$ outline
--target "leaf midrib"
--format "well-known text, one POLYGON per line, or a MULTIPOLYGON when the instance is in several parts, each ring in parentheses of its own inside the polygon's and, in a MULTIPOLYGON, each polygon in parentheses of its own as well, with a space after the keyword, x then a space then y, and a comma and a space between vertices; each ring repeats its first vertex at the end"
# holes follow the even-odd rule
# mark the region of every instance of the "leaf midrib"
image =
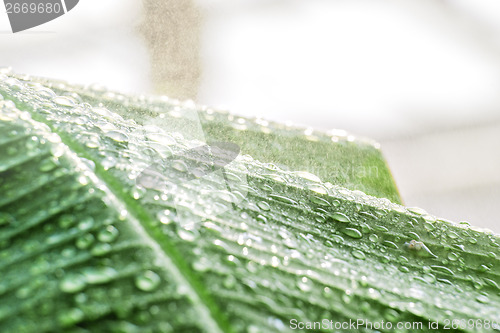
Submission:
MULTIPOLYGON (((68 135, 63 132, 59 132, 52 124, 36 114, 36 112, 30 112, 32 119, 48 126, 52 132, 58 135, 61 139, 62 144, 66 145, 79 159, 82 158, 93 161, 95 165, 95 169, 90 171, 101 181, 105 184, 138 223, 138 227, 150 238, 151 244, 161 250, 165 256, 171 261, 182 277, 198 298, 206 309, 211 319, 215 322, 217 331, 230 333, 235 332, 226 317, 208 291, 201 282, 198 277, 194 275, 188 264, 172 243, 162 233, 147 227, 154 224, 154 220, 140 204, 123 191, 120 182, 86 152, 84 148, 77 143, 68 135)), ((11 100, 19 110, 26 109, 33 111, 29 105, 15 100, 11 100)), ((206 322, 202 322, 208 326, 213 326, 206 322)))

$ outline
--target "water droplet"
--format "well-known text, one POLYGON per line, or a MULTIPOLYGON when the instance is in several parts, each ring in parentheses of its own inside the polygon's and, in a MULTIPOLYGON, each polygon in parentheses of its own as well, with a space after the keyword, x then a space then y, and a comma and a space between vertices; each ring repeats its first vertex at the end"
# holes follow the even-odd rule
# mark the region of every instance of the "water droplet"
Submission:
POLYGON ((341 236, 336 234, 332 234, 331 237, 334 242, 339 243, 344 243, 344 238, 341 236))
POLYGON ((476 301, 480 303, 486 304, 490 301, 488 297, 484 295, 480 295, 476 297, 476 301))
POLYGON ((315 192, 319 194, 326 195, 327 193, 327 191, 325 187, 321 185, 317 184, 314 184, 307 186, 307 189, 313 192, 315 192))
POLYGON ((431 232, 435 230, 435 226, 432 224, 428 222, 425 222, 424 224, 424 228, 429 232, 431 232))
POLYGON ((398 249, 398 247, 395 243, 391 241, 385 240, 384 242, 383 240, 383 245, 389 248, 398 249))
MULTIPOLYGON (((177 142, 176 141, 173 137, 165 133, 148 133, 146 135, 148 139, 166 145, 173 145, 177 142)), ((146 126, 148 130, 153 129, 159 130, 158 128, 154 128, 154 126, 146 126)))
POLYGON ((470 237, 466 239, 468 240, 467 241, 472 244, 476 244, 477 243, 477 239, 473 238, 474 237, 470 237))
POLYGON ((276 267, 280 265, 280 261, 279 258, 278 258, 275 256, 273 256, 271 260, 271 263, 272 267, 276 267))
POLYGON ((459 257, 456 253, 452 252, 450 252, 447 257, 449 257, 447 258, 451 261, 457 261, 459 257))
POLYGON ((360 225, 361 229, 361 232, 364 233, 369 233, 371 231, 371 227, 365 223, 361 223, 360 225))
POLYGON ((379 225, 375 225, 374 227, 373 225, 373 229, 380 232, 388 232, 388 228, 384 226, 379 225))
POLYGON ((109 282, 115 278, 118 274, 114 268, 110 267, 90 267, 83 270, 82 273, 84 276, 87 283, 92 284, 103 284, 109 282))
POLYGON ((157 218, 161 223, 166 225, 169 224, 174 221, 174 215, 171 210, 170 210, 166 209, 168 210, 163 210, 159 211, 156 215, 157 218))
POLYGON ((52 101, 58 105, 68 107, 74 107, 76 103, 75 102, 71 97, 65 96, 57 96, 52 99, 52 101))
POLYGON ((454 274, 452 270, 446 267, 437 265, 430 266, 434 271, 442 273, 453 276, 454 274))
POLYGON ((351 291, 350 290, 346 290, 345 294, 343 294, 341 298, 342 298, 342 301, 346 304, 350 304, 352 301, 351 291))
POLYGON ((336 212, 331 214, 330 215, 330 216, 333 220, 344 223, 349 223, 351 222, 350 218, 346 215, 342 213, 338 212, 336 212))
POLYGON ((41 96, 45 98, 51 99, 57 96, 55 92, 52 90, 43 86, 36 86, 32 88, 41 96))
POLYGON ((261 201, 257 203, 257 205, 261 210, 265 211, 269 211, 270 209, 270 207, 268 203, 264 201, 261 201))
POLYGON ((389 310, 385 311, 384 316, 387 321, 392 322, 394 323, 398 321, 399 316, 400 318, 399 312, 393 309, 387 309, 389 310))
POLYGON ((197 231, 195 230, 191 230, 183 228, 179 228, 177 232, 178 236, 182 239, 189 242, 194 242, 192 241, 196 240, 199 235, 197 231))
POLYGON ((369 239, 370 241, 376 243, 374 242, 378 242, 379 237, 375 234, 371 234, 369 237, 369 239))
POLYGON ((8 78, 2 81, 7 84, 13 91, 18 91, 22 89, 23 88, 23 84, 18 79, 12 78, 8 78))
POLYGON ((491 286, 497 289, 498 290, 500 290, 500 288, 498 284, 494 281, 490 279, 485 278, 484 281, 484 282, 490 286, 491 286))
POLYGON ((303 292, 307 292, 311 290, 313 286, 313 282, 308 278, 307 277, 303 277, 298 281, 297 285, 301 291, 302 290, 303 292))
POLYGON ((123 142, 127 142, 129 139, 128 135, 125 133, 121 131, 115 130, 114 130, 107 132, 106 135, 109 139, 110 138, 115 141, 120 143, 123 142))
POLYGON ((111 245, 107 243, 97 243, 90 251, 90 253, 95 256, 102 256, 108 253, 112 250, 111 245))
POLYGON ((437 256, 432 253, 423 242, 418 241, 414 240, 412 240, 408 243, 404 243, 404 246, 410 250, 410 251, 414 251, 418 256, 423 257, 432 257, 437 258, 437 256))
POLYGON ((297 202, 291 199, 284 196, 270 194, 269 197, 274 200, 281 202, 285 204, 292 205, 297 205, 297 202))
POLYGON ((485 272, 490 270, 491 268, 486 265, 482 264, 484 265, 480 265, 478 268, 479 271, 481 272, 485 272))
POLYGON ((160 284, 161 280, 159 276, 154 272, 150 270, 147 270, 136 277, 135 282, 136 287, 141 290, 147 292, 155 290, 160 284))
POLYGON ((399 266, 398 268, 401 272, 406 273, 408 273, 410 271, 408 267, 404 266, 399 266))
POLYGON ((330 205, 330 203, 326 200, 322 198, 317 196, 311 195, 310 197, 310 201, 318 205, 325 207, 329 207, 330 205))
POLYGON ((60 286, 61 291, 68 293, 74 293, 78 292, 82 290, 86 287, 86 280, 84 276, 80 274, 71 274, 69 275, 68 275, 61 281, 60 286))
POLYGON ((424 274, 423 277, 424 280, 429 283, 433 283, 436 282, 436 279, 434 275, 430 274, 424 274))
POLYGON ((86 249, 90 247, 94 241, 94 237, 91 233, 80 236, 76 241, 76 247, 80 249, 86 249))
POLYGON ((174 160, 172 163, 172 168, 180 172, 187 172, 188 168, 189 169, 187 165, 184 161, 180 160, 174 160))
POLYGON ((420 240, 420 236, 417 233, 413 232, 408 232, 408 236, 409 236, 413 239, 418 240, 416 241, 420 240))
POLYGON ((111 225, 108 225, 105 229, 100 231, 97 237, 99 241, 107 243, 113 242, 118 237, 119 233, 118 229, 111 225))
POLYGON ((42 172, 48 172, 54 170, 57 166, 56 162, 52 159, 45 159, 40 165, 39 170, 42 172))
POLYGON ((147 192, 147 191, 144 187, 140 186, 136 186, 132 189, 131 193, 132 197, 136 200, 137 200, 143 197, 147 192))
POLYGON ((428 214, 424 209, 416 207, 407 207, 407 210, 415 214, 420 215, 428 215, 428 214))
POLYGON ((358 259, 362 260, 366 259, 366 257, 365 253, 359 250, 354 250, 352 253, 353 256, 358 259))
POLYGON ((82 230, 83 231, 91 229, 94 225, 94 219, 91 217, 85 217, 78 225, 78 229, 82 230))
POLYGON ((116 165, 117 161, 116 159, 110 156, 106 156, 101 162, 101 164, 105 170, 108 170, 116 165))
POLYGON ((344 234, 353 238, 358 239, 362 238, 363 235, 362 234, 360 231, 354 228, 345 228, 343 231, 344 234))

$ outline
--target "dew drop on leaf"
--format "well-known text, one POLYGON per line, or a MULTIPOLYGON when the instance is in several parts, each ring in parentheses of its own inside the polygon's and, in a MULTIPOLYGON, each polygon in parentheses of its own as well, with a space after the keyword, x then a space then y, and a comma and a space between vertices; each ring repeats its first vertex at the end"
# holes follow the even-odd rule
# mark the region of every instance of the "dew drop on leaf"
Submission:
POLYGON ((102 256, 108 253, 112 250, 111 245, 107 243, 98 243, 90 250, 91 254, 95 256, 102 256))
POLYGON ((78 225, 78 229, 85 231, 91 229, 94 225, 94 219, 91 217, 85 217, 78 225))
POLYGON ((108 225, 106 228, 100 231, 97 237, 100 242, 109 243, 114 241, 118 237, 119 233, 118 229, 111 225, 108 225))
POLYGON ((85 281, 90 284, 101 284, 106 283, 110 281, 117 275, 117 271, 111 267, 90 267, 83 270, 82 273, 85 277, 85 281))
POLYGON ((484 304, 489 303, 489 298, 487 296, 483 295, 480 295, 476 297, 476 301, 480 302, 478 303, 482 303, 484 304))
POLYGON ((452 252, 450 252, 447 257, 449 257, 447 258, 451 261, 457 261, 459 257, 456 253, 452 252))
POLYGON ((350 223, 351 221, 351 220, 348 216, 344 214, 339 212, 335 212, 335 213, 330 214, 330 216, 333 220, 344 223, 350 223))
POLYGON ((120 143, 123 142, 127 142, 129 139, 128 135, 121 131, 115 130, 113 130, 106 133, 106 136, 115 141, 120 143))
POLYGON ((310 291, 311 290, 313 286, 313 282, 308 278, 307 277, 303 277, 298 280, 297 285, 301 291, 306 292, 310 291))
POLYGON ((352 238, 358 239, 362 238, 363 235, 362 234, 358 229, 354 228, 345 228, 343 231, 343 233, 352 238))
POLYGON ((90 247, 94 241, 94 237, 92 234, 88 233, 81 236, 76 240, 76 247, 80 249, 86 249, 90 247))
POLYGON ((257 205, 261 210, 265 211, 269 211, 270 209, 270 207, 268 203, 264 201, 261 201, 257 203, 257 205))
POLYGON ((135 280, 135 284, 137 288, 143 291, 149 292, 155 290, 160 284, 161 280, 159 276, 154 272, 150 270, 146 270, 148 271, 143 272, 136 277, 135 280))
POLYGON ((70 97, 64 96, 57 96, 52 99, 52 101, 55 103, 60 106, 68 107, 72 107, 76 104, 74 100, 70 97))
POLYGON ((366 259, 366 257, 365 253, 359 250, 354 250, 352 253, 353 256, 358 259, 362 260, 366 259))

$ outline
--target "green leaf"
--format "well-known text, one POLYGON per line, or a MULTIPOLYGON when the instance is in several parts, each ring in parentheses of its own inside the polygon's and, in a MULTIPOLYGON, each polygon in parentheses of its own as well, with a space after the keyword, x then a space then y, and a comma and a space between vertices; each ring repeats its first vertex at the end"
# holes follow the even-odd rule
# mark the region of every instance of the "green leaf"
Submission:
MULTIPOLYGON (((192 180, 187 179, 186 172, 200 161, 195 157, 179 158, 183 152, 200 146, 200 142, 162 131, 159 127, 141 124, 108 110, 75 103, 67 97, 57 96, 46 87, 0 75, 0 190, 0 332, 267 332, 292 331, 294 323, 319 322, 325 319, 338 323, 353 321, 422 323, 424 331, 430 331, 428 322, 436 323, 442 331, 451 319, 461 319, 466 326, 458 328, 458 332, 492 331, 492 322, 499 322, 500 290, 499 237, 491 232, 433 217, 422 210, 405 208, 386 199, 380 199, 319 180, 306 174, 288 171, 243 155, 217 172, 192 180), (159 183, 146 189, 136 182, 147 170, 152 171, 159 183)), ((392 331, 367 327, 356 330, 361 332, 392 331)), ((417 329, 399 329, 410 333, 417 329)))
POLYGON ((387 198, 396 203, 401 203, 401 199, 389 169, 377 143, 372 140, 355 137, 337 129, 327 133, 297 126, 280 124, 261 119, 250 119, 202 107, 197 108, 191 103, 183 103, 163 97, 129 96, 107 90, 100 86, 95 85, 90 89, 62 82, 29 77, 45 86, 53 89, 57 93, 94 106, 103 105, 110 110, 124 117, 134 119, 141 125, 153 124, 171 132, 181 132, 188 139, 202 139, 206 141, 224 141, 236 143, 240 146, 243 154, 247 154, 260 161, 272 162, 281 168, 293 171, 306 171, 319 177, 325 182, 329 182, 353 190, 359 190, 371 195, 383 198, 387 198), (179 108, 183 116, 180 118, 179 108))

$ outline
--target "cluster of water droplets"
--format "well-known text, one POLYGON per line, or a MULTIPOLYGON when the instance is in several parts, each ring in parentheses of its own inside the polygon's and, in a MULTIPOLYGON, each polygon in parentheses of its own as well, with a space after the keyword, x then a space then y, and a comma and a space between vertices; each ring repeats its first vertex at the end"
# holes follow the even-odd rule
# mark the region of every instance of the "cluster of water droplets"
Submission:
MULTIPOLYGON (((207 325, 199 311, 200 306, 189 286, 170 259, 158 255, 161 251, 140 228, 140 225, 95 173, 96 163, 89 159, 77 156, 48 126, 32 119, 31 112, 20 111, 13 102, 2 97, 0 101, 0 149, 2 156, 0 163, 2 197, 0 201, 0 245, 1 271, 0 292, 0 328, 16 331, 54 331, 112 312, 117 318, 113 324, 129 327, 147 323, 154 331, 169 324, 170 329, 188 327, 200 329, 207 325), (183 316, 166 315, 173 303, 183 316)), ((5 85, 16 87, 13 91, 22 91, 27 88, 12 80, 5 85)), ((57 118, 61 123, 68 120, 57 118)))
MULTIPOLYGON (((367 319, 377 320, 382 317, 391 321, 411 320, 430 313, 439 321, 460 313, 471 317, 496 318, 495 308, 486 305, 499 302, 499 286, 490 273, 499 270, 492 265, 498 258, 498 236, 471 227, 465 223, 457 224, 435 218, 420 209, 408 208, 328 183, 309 173, 286 171, 273 164, 259 162, 248 156, 241 156, 228 166, 226 176, 238 185, 243 195, 239 198, 235 191, 220 191, 213 197, 216 180, 206 177, 183 183, 176 181, 188 168, 186 160, 152 170, 152 179, 162 183, 161 188, 142 188, 133 181, 153 161, 149 157, 162 155, 166 158, 200 144, 160 130, 152 125, 142 126, 100 106, 94 107, 79 103, 77 96, 52 96, 44 89, 44 98, 30 102, 36 111, 43 110, 43 103, 50 103, 43 117, 59 130, 70 135, 87 148, 93 160, 121 182, 129 197, 139 204, 150 217, 145 221, 152 230, 158 230, 172 243, 193 271, 198 273, 219 306, 226 309, 236 329, 247 327, 248 309, 252 309, 255 318, 266 318, 257 324, 253 323, 249 330, 283 330, 289 317, 319 319, 321 314, 343 318, 356 318, 360 316, 360 307, 367 319), (89 121, 74 121, 68 114, 85 115, 89 121), (204 193, 211 193, 207 199, 194 206, 192 200, 201 197, 204 193), (196 228, 181 221, 197 221, 196 228), (476 298, 474 305, 460 300, 476 298), (110 125, 98 122, 101 117, 108 119, 110 125), (83 107, 85 112, 71 111, 83 107), (209 199, 215 208, 206 205, 209 199)), ((134 278, 135 288, 145 291, 158 289, 159 275, 153 270, 145 270, 134 278)), ((83 271, 59 286, 75 293, 91 283, 83 271)), ((86 240, 91 243, 112 238, 114 225, 110 224, 86 240)), ((29 98, 19 92, 27 88, 14 82, 10 92, 20 100, 29 98)), ((144 98, 145 106, 155 109, 154 102, 144 98)), ((104 269, 105 277, 116 274, 104 269)), ((241 127, 247 123, 235 120, 241 127)), ((78 318, 80 314, 76 311, 71 315, 78 318)))

